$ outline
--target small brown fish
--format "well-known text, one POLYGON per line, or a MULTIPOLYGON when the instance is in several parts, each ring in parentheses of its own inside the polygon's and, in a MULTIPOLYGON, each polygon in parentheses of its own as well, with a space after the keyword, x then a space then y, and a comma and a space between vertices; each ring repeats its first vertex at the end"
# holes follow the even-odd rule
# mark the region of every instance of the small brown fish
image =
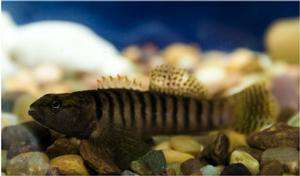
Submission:
POLYGON ((106 139, 112 137, 113 132, 117 131, 120 137, 126 131, 137 136, 143 136, 157 134, 173 134, 180 133, 193 134, 223 127, 232 127, 242 132, 250 132, 259 128, 273 120, 276 116, 274 102, 271 93, 260 83, 251 85, 240 92, 229 97, 214 99, 209 98, 206 88, 184 70, 168 66, 161 66, 151 71, 149 90, 137 90, 117 88, 109 88, 76 92, 60 94, 47 94, 40 98, 30 106, 29 114, 37 121, 46 127, 67 135, 82 138, 87 138, 91 136, 99 137, 111 145, 119 145, 118 140, 111 141, 106 139), (114 129, 124 129, 119 131, 114 129))

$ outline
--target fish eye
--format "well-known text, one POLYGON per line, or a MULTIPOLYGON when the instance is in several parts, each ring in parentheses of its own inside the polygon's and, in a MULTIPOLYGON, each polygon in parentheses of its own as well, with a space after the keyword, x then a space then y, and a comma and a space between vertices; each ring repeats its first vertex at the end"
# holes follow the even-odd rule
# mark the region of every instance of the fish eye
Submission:
POLYGON ((60 108, 62 103, 60 103, 62 102, 58 100, 54 100, 51 105, 51 108, 55 109, 59 109, 60 108))

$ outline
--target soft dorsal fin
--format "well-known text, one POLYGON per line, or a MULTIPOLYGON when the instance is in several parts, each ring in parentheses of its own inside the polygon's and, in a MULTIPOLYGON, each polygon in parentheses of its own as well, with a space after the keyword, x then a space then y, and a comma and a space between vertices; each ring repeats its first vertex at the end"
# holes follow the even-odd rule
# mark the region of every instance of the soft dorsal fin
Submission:
POLYGON ((180 96, 184 96, 191 97, 203 100, 208 98, 208 92, 206 87, 199 81, 193 76, 189 74, 186 70, 169 65, 161 65, 151 70, 150 75, 150 81, 149 90, 176 95, 180 96))
POLYGON ((267 88, 265 81, 255 81, 250 84, 244 85, 234 90, 230 90, 228 91, 230 103, 232 108, 233 115, 235 119, 233 126, 235 130, 244 133, 249 133, 253 131, 258 130, 267 125, 274 123, 278 114, 278 105, 275 99, 272 94, 267 88))
POLYGON ((148 90, 149 86, 149 82, 146 78, 142 80, 142 79, 135 78, 131 78, 127 76, 122 76, 118 75, 114 77, 112 76, 103 76, 98 79, 97 80, 98 89, 109 89, 113 88, 128 89, 143 91, 144 91, 148 90))

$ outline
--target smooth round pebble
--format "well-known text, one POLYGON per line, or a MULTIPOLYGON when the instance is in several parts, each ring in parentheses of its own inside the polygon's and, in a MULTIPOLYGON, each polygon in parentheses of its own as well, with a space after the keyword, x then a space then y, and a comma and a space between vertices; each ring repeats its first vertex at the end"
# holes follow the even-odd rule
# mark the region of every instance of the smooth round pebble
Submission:
POLYGON ((9 161, 7 165, 6 170, 7 175, 45 175, 49 167, 49 160, 46 154, 45 154, 41 152, 28 152, 26 153, 22 153, 16 156, 9 161))
POLYGON ((204 147, 194 139, 192 137, 188 136, 183 136, 184 135, 180 136, 176 136, 171 138, 170 141, 170 145, 172 149, 182 152, 187 153, 194 155, 198 154, 198 153, 202 152, 202 151, 204 147))
POLYGON ((180 152, 175 150, 171 150, 169 149, 167 150, 163 150, 164 155, 166 159, 167 164, 168 163, 172 163, 177 162, 181 163, 189 159, 193 159, 194 157, 193 155, 186 153, 180 152))
POLYGON ((70 155, 64 155, 53 158, 50 162, 51 167, 54 168, 58 168, 59 172, 66 175, 89 175, 89 174, 85 166, 84 167, 83 159, 78 155, 68 154, 70 155))
POLYGON ((220 175, 221 171, 222 168, 218 166, 216 167, 211 165, 207 165, 203 167, 200 169, 202 175, 204 176, 219 175, 220 175))
POLYGON ((248 153, 244 151, 243 151, 236 150, 232 152, 230 159, 230 164, 239 163, 241 163, 245 165, 249 170, 254 175, 259 173, 259 168, 260 166, 258 161, 248 153))

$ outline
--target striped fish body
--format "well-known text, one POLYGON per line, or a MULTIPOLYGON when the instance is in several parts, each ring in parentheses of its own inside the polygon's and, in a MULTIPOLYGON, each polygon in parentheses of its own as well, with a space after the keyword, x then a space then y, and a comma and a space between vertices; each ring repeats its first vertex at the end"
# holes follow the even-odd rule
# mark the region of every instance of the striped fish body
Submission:
POLYGON ((97 92, 97 105, 98 117, 100 125, 111 124, 120 126, 129 129, 135 129, 138 133, 155 134, 190 134, 197 133, 219 128, 229 123, 228 113, 228 109, 226 106, 226 101, 222 100, 205 100, 201 101, 193 98, 173 95, 151 91, 142 91, 123 89, 99 89, 97 92))

